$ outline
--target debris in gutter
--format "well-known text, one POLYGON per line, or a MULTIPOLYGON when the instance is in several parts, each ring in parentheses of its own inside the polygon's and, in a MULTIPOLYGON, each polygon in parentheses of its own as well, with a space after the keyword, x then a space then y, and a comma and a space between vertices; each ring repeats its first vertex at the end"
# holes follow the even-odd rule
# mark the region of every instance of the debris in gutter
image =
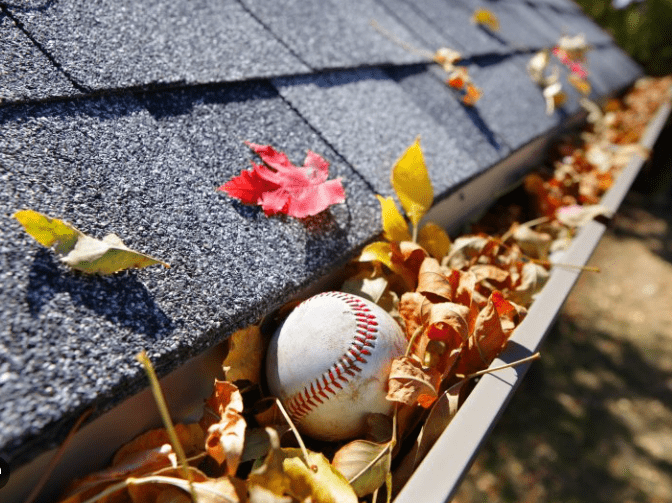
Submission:
MULTIPOLYGON (((380 198, 385 239, 368 246, 342 273, 344 289, 378 303, 402 324, 407 337, 407 354, 394 365, 390 398, 396 405, 393 417, 373 415, 368 419, 366 436, 344 445, 304 439, 308 451, 298 449, 276 401, 263 398, 265 385, 257 370, 237 369, 239 365, 249 366, 249 358, 262 359, 257 335, 249 355, 244 355, 246 331, 234 337, 237 347, 235 357, 226 361, 227 384, 215 383, 214 397, 207 401, 201 423, 175 426, 187 454, 190 472, 199 497, 226 494, 226 501, 319 501, 353 501, 373 492, 375 502, 379 492, 395 489, 408 477, 430 447, 437 430, 443 430, 467 396, 474 379, 502 349, 546 280, 556 244, 570 239, 577 227, 596 217, 605 217, 598 201, 631 156, 646 154, 637 144, 647 122, 661 103, 669 98, 670 79, 643 79, 621 100, 610 100, 603 111, 594 109, 584 132, 565 136, 555 148, 558 155, 551 165, 527 176, 524 185, 531 198, 527 211, 512 205, 499 207, 472 226, 472 233, 451 240, 441 228, 420 222, 433 200, 433 191, 426 171, 419 140, 413 143, 394 165, 391 181, 405 214, 401 213, 392 198, 380 198), (235 452, 227 453, 227 416, 229 409, 242 410, 245 425, 243 449, 240 453, 240 419, 235 415, 235 452), (204 425, 223 425, 214 446, 206 446, 204 425), (408 438, 412 450, 398 448, 404 438, 408 438), (395 472, 391 471, 392 459, 401 460, 395 472), (235 455, 235 464, 225 461, 235 455)), ((169 497, 188 502, 190 491, 164 430, 159 430, 121 450, 128 455, 116 456, 110 469, 72 484, 62 502, 78 503, 103 495, 140 503, 155 502, 169 497)), ((281 320, 273 318, 266 324, 271 329, 281 320)))

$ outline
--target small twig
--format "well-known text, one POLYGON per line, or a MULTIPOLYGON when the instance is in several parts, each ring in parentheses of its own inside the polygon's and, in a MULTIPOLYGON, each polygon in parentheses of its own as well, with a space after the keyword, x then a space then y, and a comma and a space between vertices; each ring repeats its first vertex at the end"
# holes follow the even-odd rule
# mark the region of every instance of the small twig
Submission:
POLYGON ((408 52, 414 54, 421 56, 429 60, 434 61, 434 54, 428 51, 421 49, 415 47, 411 45, 400 39, 393 34, 386 30, 375 20, 371 20, 370 25, 377 31, 388 39, 408 52))
POLYGON ((314 472, 317 472, 318 468, 316 465, 311 465, 309 461, 307 449, 296 427, 282 404, 278 398, 275 398, 277 405, 290 427, 298 442, 303 454, 305 459, 304 459, 306 466, 314 472))
POLYGON ((494 368, 481 370, 468 375, 464 376, 464 380, 466 380, 508 368, 517 366, 524 363, 541 358, 540 357, 540 353, 537 352, 532 355, 510 363, 500 366, 494 368))
POLYGON ((144 367, 150 382, 150 387, 161 416, 163 422, 169 436, 171 443, 181 465, 185 478, 188 482, 193 503, 198 503, 197 495, 194 487, 192 474, 189 468, 183 447, 179 440, 157 377, 150 360, 145 351, 143 350, 135 357, 144 367))
MULTIPOLYGON (((530 228, 543 223, 550 221, 550 218, 547 216, 542 216, 519 225, 530 228)), ((501 242, 505 242, 510 238, 513 233, 513 229, 509 229, 501 238, 501 242)))
POLYGON ((422 332, 423 328, 423 325, 419 325, 414 332, 410 339, 404 356, 407 357, 409 356, 411 352, 417 338, 422 332))
POLYGON ((44 471, 37 484, 26 499, 24 503, 33 503, 37 498, 50 477, 74 436, 82 424, 93 412, 95 408, 89 408, 80 416, 69 432, 67 436, 60 446, 55 454, 50 461, 45 471, 44 471))

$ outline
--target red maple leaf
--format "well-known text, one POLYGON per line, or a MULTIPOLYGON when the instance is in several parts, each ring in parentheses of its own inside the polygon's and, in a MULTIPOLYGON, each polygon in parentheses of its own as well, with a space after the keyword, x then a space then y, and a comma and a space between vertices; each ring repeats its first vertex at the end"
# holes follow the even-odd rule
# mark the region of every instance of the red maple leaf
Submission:
POLYGON ((277 151, 268 145, 259 145, 247 142, 245 143, 260 156, 264 164, 256 164, 252 161, 252 170, 243 172, 217 189, 247 204, 256 204, 262 207, 266 215, 281 213, 298 218, 303 218, 317 214, 334 204, 345 202, 345 193, 340 179, 327 180, 329 163, 316 153, 308 151, 303 167, 294 166, 284 153, 277 151))

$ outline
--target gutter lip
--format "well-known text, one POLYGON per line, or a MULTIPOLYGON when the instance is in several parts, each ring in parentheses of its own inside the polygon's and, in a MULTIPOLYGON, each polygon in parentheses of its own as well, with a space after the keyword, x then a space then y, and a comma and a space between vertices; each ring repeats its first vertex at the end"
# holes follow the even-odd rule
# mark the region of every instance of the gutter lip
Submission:
MULTIPOLYGON (((438 439, 393 501, 397 503, 413 503, 419 501, 426 503, 445 503, 453 497, 483 444, 520 384, 531 363, 529 362, 515 367, 484 375, 464 402, 451 422, 438 439)), ((531 355, 538 350, 582 271, 559 267, 552 268, 550 278, 531 306, 526 317, 516 329, 503 353, 491 363, 490 368, 510 363, 531 355)), ((606 225, 593 220, 579 230, 563 256, 563 262, 585 266, 606 230, 606 225)), ((629 190, 637 175, 646 161, 642 156, 635 154, 599 203, 615 213, 629 190)), ((672 112, 672 106, 669 101, 661 105, 638 143, 651 150, 672 112)))

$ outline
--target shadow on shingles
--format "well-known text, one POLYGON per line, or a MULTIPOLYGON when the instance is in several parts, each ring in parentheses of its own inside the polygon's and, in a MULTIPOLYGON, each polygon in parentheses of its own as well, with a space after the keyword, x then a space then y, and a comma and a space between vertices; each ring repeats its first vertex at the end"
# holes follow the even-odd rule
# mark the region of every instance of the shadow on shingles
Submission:
POLYGON ((495 134, 481 116, 477 108, 473 106, 468 106, 459 101, 460 106, 464 109, 465 113, 477 129, 481 132, 488 143, 498 151, 502 148, 502 146, 497 139, 495 134))
POLYGON ((172 320, 156 305, 146 287, 133 276, 133 271, 110 276, 85 275, 75 272, 64 273, 49 250, 40 250, 35 257, 30 271, 26 299, 31 316, 37 317, 44 306, 57 294, 67 293, 73 303, 82 306, 119 325, 158 339, 175 329, 172 320))
POLYGON ((322 71, 317 74, 303 75, 277 78, 274 81, 279 87, 288 86, 314 85, 321 88, 331 88, 363 81, 375 80, 384 81, 390 80, 382 68, 358 67, 344 69, 333 69, 322 71))
POLYGON ((488 36, 504 46, 510 46, 509 42, 502 37, 496 33, 495 33, 483 26, 479 24, 477 24, 477 28, 488 36))
POLYGON ((9 123, 29 120, 33 118, 48 118, 93 117, 106 120, 130 116, 147 110, 156 120, 189 114, 196 104, 222 104, 261 99, 271 99, 278 96, 277 91, 267 82, 257 81, 255 82, 198 85, 185 89, 171 90, 158 88, 150 91, 146 90, 139 91, 131 89, 119 94, 85 97, 65 102, 53 102, 37 103, 24 106, 10 106, 0 109, 0 126, 9 123))
POLYGON ((268 83, 259 81, 240 84, 194 86, 186 89, 161 91, 149 93, 141 93, 136 97, 155 119, 160 120, 164 118, 189 114, 195 104, 222 104, 245 101, 276 98, 279 93, 268 83))

